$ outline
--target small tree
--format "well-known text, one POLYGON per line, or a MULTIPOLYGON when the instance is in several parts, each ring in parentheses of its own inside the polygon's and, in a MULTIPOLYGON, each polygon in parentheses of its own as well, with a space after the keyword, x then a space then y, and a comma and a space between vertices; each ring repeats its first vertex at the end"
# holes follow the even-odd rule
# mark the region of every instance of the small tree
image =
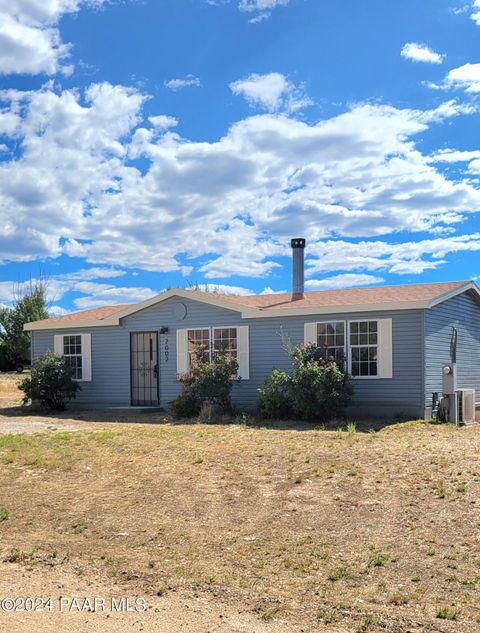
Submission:
POLYGON ((77 392, 81 389, 80 385, 73 379, 73 373, 67 359, 51 352, 47 352, 35 362, 32 368, 31 375, 26 377, 20 385, 20 389, 24 391, 25 395, 23 399, 24 405, 30 401, 39 401, 42 406, 49 409, 60 411, 65 409, 68 401, 76 397, 77 392))
POLYGON ((290 375, 275 369, 271 376, 259 390, 258 409, 267 417, 287 417, 291 415, 304 419, 317 419, 326 420, 343 412, 352 399, 353 391, 349 376, 340 369, 333 359, 324 360, 323 356, 324 351, 313 344, 289 346, 287 350, 293 362, 293 370, 290 375))
POLYGON ((46 283, 42 281, 30 282, 26 292, 21 296, 17 297, 12 308, 0 308, 0 341, 5 357, 12 363, 28 363, 30 359, 30 333, 23 330, 24 323, 48 318, 48 313, 46 305, 46 283))
POLYGON ((198 415, 203 404, 208 402, 222 412, 230 412, 232 408, 230 395, 233 385, 241 379, 236 377, 238 369, 238 363, 227 350, 217 351, 213 362, 211 362, 207 351, 202 346, 197 346, 193 359, 191 371, 179 377, 182 387, 182 393, 170 404, 173 414, 177 417, 192 417, 198 415))

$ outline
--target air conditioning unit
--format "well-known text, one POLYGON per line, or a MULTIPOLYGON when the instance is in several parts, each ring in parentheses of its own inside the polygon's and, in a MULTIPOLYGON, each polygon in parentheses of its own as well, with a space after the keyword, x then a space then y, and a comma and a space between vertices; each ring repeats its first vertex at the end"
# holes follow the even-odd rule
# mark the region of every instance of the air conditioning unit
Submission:
POLYGON ((457 423, 459 424, 470 425, 475 423, 475 390, 471 389, 460 389, 456 391, 457 399, 457 423))

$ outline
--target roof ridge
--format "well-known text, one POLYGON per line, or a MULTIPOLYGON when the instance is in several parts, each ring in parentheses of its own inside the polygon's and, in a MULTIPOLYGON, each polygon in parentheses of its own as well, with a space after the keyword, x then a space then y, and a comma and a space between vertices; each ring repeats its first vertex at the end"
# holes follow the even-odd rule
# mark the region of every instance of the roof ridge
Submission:
MULTIPOLYGON (((306 290, 303 294, 307 294, 323 292, 337 292, 353 290, 385 289, 392 288, 423 286, 435 286, 453 284, 463 285, 472 282, 472 280, 452 280, 454 281, 431 282, 396 284, 364 286, 354 286, 343 288, 328 288, 316 290, 306 290)), ((207 291, 207 294, 213 294, 227 298, 237 298, 248 297, 292 295, 291 291, 279 292, 275 292, 263 294, 233 295, 224 295, 218 293, 207 291)))

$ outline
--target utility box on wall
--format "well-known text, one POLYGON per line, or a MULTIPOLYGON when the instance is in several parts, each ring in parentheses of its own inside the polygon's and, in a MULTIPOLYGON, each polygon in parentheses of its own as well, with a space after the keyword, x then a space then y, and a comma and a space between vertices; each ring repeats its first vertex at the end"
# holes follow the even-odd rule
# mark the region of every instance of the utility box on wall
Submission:
POLYGON ((443 367, 442 373, 442 377, 443 395, 452 395, 456 393, 457 388, 456 365, 454 362, 443 367))

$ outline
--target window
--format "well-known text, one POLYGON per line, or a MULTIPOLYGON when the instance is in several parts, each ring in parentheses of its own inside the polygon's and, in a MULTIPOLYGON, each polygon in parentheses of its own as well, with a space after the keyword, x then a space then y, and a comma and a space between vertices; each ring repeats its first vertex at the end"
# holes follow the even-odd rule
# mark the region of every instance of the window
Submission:
POLYGON ((360 321, 358 322, 350 322, 351 372, 352 376, 361 377, 378 376, 378 321, 360 321))
POLYGON ((211 358, 210 341, 210 331, 209 327, 204 329, 197 329, 187 330, 188 358, 188 369, 190 369, 195 362, 196 354, 196 348, 199 346, 205 350, 209 359, 211 358))
POLYGON ((205 349, 209 360, 214 360, 215 353, 225 349, 237 360, 239 368, 237 374, 243 380, 248 380, 250 376, 249 343, 249 326, 240 325, 233 327, 217 327, 184 329, 179 327, 176 331, 177 376, 181 376, 191 370, 192 365, 195 361, 195 348, 199 345, 205 349))
POLYGON ((214 353, 221 351, 228 351, 233 358, 237 359, 238 355, 237 336, 237 328, 213 328, 213 345, 214 353))
POLYGON ((73 377, 78 380, 82 380, 83 376, 82 349, 82 342, 81 335, 71 335, 63 337, 63 355, 67 360, 68 364, 73 371, 73 377))
POLYGON ((322 355, 325 360, 333 358, 341 370, 344 370, 345 360, 345 322, 341 321, 337 322, 325 322, 317 323, 317 346, 322 349, 322 355))
POLYGON ((57 355, 65 357, 73 371, 74 379, 84 382, 92 382, 92 366, 91 339, 92 337, 90 333, 66 334, 54 334, 54 351, 57 355))

